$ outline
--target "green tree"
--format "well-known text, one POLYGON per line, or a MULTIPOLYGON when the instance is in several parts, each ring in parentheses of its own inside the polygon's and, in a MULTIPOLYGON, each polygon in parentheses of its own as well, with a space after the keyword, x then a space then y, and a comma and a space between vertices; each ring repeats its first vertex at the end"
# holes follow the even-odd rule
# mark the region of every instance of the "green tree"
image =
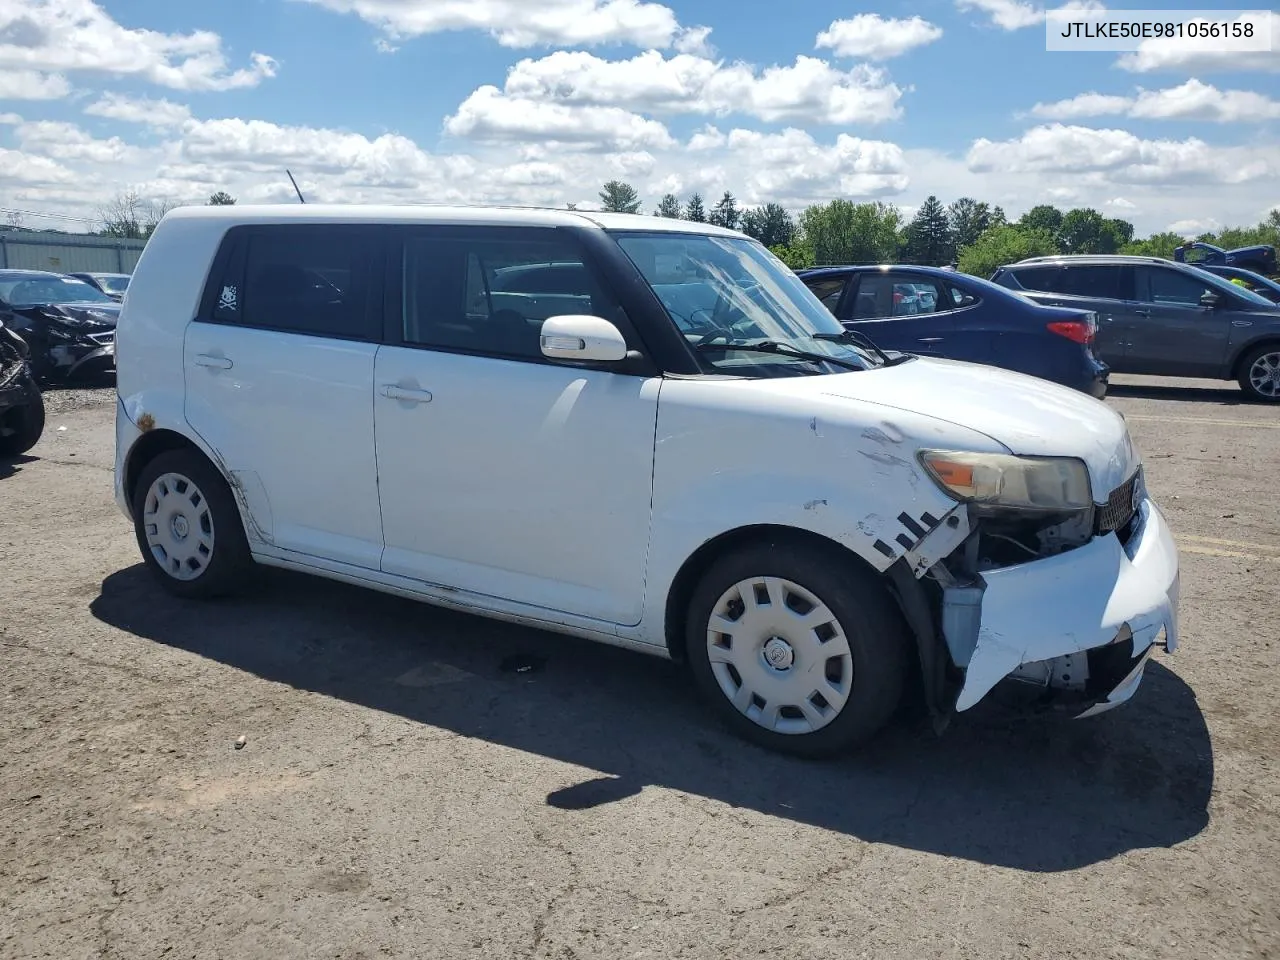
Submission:
POLYGON ((796 237, 791 244, 781 244, 770 247, 771 252, 781 260, 786 266, 794 271, 814 266, 816 262, 812 246, 803 237, 796 237))
POLYGON ((1017 226, 1025 230, 1046 232, 1053 237, 1056 245, 1059 240, 1064 218, 1064 213, 1053 205, 1039 205, 1032 208, 1017 221, 1017 226))
POLYGON ((600 196, 603 210, 610 212, 629 213, 633 214, 638 212, 641 206, 638 194, 634 187, 627 183, 616 180, 611 180, 605 184, 600 196))
POLYGON ((1050 255, 1058 252, 1056 238, 1044 229, 1026 229, 1016 226, 1005 225, 989 228, 975 243, 959 252, 959 271, 984 278, 989 277, 998 267, 1030 257, 1050 255))
POLYGON ((207 205, 235 205, 236 199, 224 191, 219 190, 211 195, 207 201, 207 205))
POLYGON ((771 249, 775 247, 790 247, 796 235, 796 224, 785 208, 778 204, 772 203, 746 211, 742 218, 742 231, 771 249))
POLYGON ((948 217, 955 246, 960 249, 975 242, 982 233, 991 226, 992 214, 987 204, 968 197, 962 197, 953 202, 948 209, 948 217))
POLYGON ((1120 246, 1114 233, 1108 226, 1108 221, 1096 210, 1089 208, 1077 208, 1069 211, 1064 215, 1058 234, 1059 246, 1062 252, 1070 254, 1110 254, 1115 252, 1120 246))
POLYGON ((695 222, 707 222, 707 217, 703 199, 699 193, 695 192, 690 198, 686 205, 683 218, 688 221, 695 222))
POLYGON ((674 194, 668 193, 662 197, 655 211, 655 216, 664 218, 677 219, 681 219, 681 206, 679 200, 674 194))
POLYGON ((954 253, 950 224, 945 209, 936 196, 930 195, 919 209, 907 229, 905 254, 912 263, 934 266, 940 266, 950 263, 954 253))
POLYGON ((1008 221, 1005 213, 1002 207, 997 205, 993 208, 991 213, 989 227, 1002 226, 1007 225, 1008 221))
POLYGON ((1104 224, 1104 230, 1110 234, 1112 239, 1111 247, 1114 252, 1132 241, 1134 234, 1134 225, 1128 221, 1117 218, 1108 218, 1104 224))
POLYGON ((707 218, 711 224, 733 230, 738 229, 741 216, 735 199, 731 192, 725 191, 723 197, 716 204, 707 218))
POLYGON ((837 199, 824 204, 811 205, 799 215, 799 228, 814 256, 814 262, 820 264, 859 264, 891 262, 898 258, 899 232, 903 219, 896 207, 879 201, 856 204, 845 199, 837 199))
POLYGON ((1172 260, 1174 249, 1183 243, 1184 239, 1180 234, 1172 232, 1162 232, 1139 241, 1128 242, 1120 248, 1120 252, 1127 255, 1159 257, 1172 260))

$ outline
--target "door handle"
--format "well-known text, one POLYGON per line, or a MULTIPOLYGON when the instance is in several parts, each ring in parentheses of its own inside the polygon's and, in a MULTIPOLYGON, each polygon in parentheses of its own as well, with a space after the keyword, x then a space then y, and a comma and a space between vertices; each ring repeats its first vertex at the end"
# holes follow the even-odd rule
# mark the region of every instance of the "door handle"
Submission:
POLYGON ((1152 313, 1148 310, 1140 310, 1134 310, 1133 312, 1135 316, 1146 317, 1150 317, 1152 313))
POLYGON ((204 354, 194 356, 194 363, 200 366, 218 369, 231 369, 234 363, 228 358, 204 354))
POLYGON ((432 394, 425 390, 405 388, 394 384, 383 384, 381 391, 383 396, 390 399, 418 403, 426 403, 432 401, 432 394))
POLYGON ((920 338, 917 342, 924 343, 931 343, 942 342, 944 338, 940 337, 934 337, 930 338, 920 338))
POLYGON ((1244 320, 1232 320, 1232 325, 1236 327, 1248 327, 1252 326, 1252 321, 1244 320))

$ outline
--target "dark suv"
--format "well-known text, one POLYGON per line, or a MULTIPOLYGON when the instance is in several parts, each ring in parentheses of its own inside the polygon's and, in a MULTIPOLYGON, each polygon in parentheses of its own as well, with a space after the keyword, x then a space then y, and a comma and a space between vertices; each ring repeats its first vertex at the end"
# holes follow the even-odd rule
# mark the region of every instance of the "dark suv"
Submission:
POLYGON ((1280 306, 1227 280, 1193 267, 1160 258, 1113 256, 1065 255, 1029 259, 997 269, 990 279, 1043 304, 1089 309, 1099 316, 1095 352, 1114 372, 1238 380, 1245 394, 1259 401, 1280 402, 1280 306))

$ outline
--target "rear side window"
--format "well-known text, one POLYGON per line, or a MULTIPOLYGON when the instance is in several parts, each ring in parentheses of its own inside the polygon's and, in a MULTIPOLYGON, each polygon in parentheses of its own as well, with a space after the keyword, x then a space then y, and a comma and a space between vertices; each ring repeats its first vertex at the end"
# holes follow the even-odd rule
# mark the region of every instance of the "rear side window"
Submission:
POLYGON ((343 339, 378 340, 380 321, 372 307, 371 284, 376 246, 369 228, 327 224, 251 227, 229 236, 205 301, 204 316, 218 323, 343 339))
POLYGON ((1017 282, 1025 289, 1030 291, 1051 292, 1057 292, 1056 284, 1058 276, 1061 272, 1061 268, 1056 266, 1020 268, 1011 271, 1017 282))
POLYGON ((1115 266, 1101 265, 1068 265, 1062 269, 1057 280, 1057 292, 1067 295, 1108 299, 1123 299, 1120 268, 1115 266))

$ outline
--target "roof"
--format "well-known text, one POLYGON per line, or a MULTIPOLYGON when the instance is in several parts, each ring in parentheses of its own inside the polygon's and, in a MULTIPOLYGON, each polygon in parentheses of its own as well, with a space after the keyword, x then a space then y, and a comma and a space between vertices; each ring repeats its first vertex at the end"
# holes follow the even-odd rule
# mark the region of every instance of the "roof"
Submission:
POLYGON ((435 205, 307 204, 224 205, 179 207, 166 214, 163 220, 180 219, 230 220, 239 223, 290 223, 313 222, 350 223, 355 222, 461 224, 504 226, 593 226, 612 231, 641 230, 651 232, 685 233, 743 238, 743 234, 712 225, 645 215, 523 207, 435 205))
POLYGON ((50 271, 35 270, 14 268, 0 270, 0 277, 6 277, 10 278, 19 277, 62 277, 66 275, 50 271))
POLYGON ((1054 254, 1027 258, 1005 266, 1015 266, 1040 263, 1086 263, 1090 262, 1101 263, 1152 263, 1169 264, 1177 262, 1166 258, 1152 256, 1107 254, 1054 254))
POLYGON ((914 264, 868 264, 864 265, 829 266, 806 268, 795 271, 800 276, 817 276, 843 274, 853 272, 885 272, 893 270, 906 270, 946 278, 953 278, 957 276, 957 271, 939 267, 914 264))

